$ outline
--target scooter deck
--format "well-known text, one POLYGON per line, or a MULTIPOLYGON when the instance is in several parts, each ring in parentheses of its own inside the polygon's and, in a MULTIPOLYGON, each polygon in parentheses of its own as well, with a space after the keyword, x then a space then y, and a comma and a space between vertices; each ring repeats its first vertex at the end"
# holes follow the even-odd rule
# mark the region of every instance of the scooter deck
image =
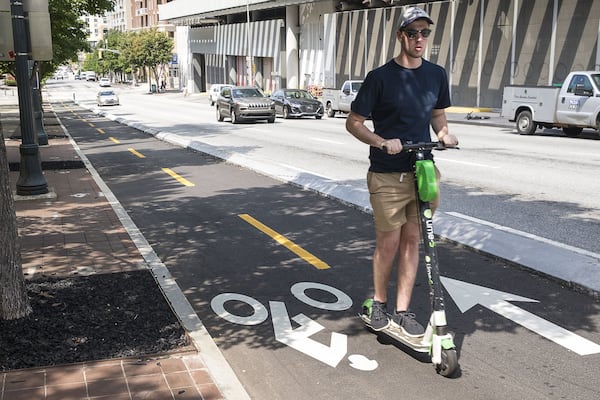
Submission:
MULTIPOLYGON (((416 337, 411 337, 404 334, 400 328, 398 328, 392 324, 388 328, 378 331, 373 330, 376 333, 382 333, 394 340, 395 340, 405 345, 418 352, 429 353, 430 349, 430 343, 424 340, 424 336, 416 337)), ((363 313, 358 315, 368 328, 373 329, 371 325, 371 321, 369 317, 363 313)))

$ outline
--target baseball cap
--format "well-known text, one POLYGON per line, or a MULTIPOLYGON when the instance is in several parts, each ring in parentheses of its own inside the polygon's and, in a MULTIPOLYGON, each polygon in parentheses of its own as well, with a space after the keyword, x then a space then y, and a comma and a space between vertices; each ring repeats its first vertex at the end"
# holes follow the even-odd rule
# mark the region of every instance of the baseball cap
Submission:
POLYGON ((419 19, 425 19, 430 24, 434 24, 433 20, 430 17, 425 11, 420 8, 416 7, 409 7, 405 8, 400 20, 400 23, 399 27, 400 29, 404 28, 413 22, 419 19))

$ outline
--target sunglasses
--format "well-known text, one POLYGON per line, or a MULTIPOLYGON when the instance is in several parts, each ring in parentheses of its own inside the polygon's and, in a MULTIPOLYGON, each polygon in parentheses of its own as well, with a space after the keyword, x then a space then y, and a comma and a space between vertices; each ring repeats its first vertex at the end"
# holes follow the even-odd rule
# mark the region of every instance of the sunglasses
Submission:
POLYGON ((405 29, 404 31, 409 39, 416 39, 418 34, 421 34, 422 37, 425 38, 429 37, 432 31, 431 29, 413 30, 415 29, 405 29))

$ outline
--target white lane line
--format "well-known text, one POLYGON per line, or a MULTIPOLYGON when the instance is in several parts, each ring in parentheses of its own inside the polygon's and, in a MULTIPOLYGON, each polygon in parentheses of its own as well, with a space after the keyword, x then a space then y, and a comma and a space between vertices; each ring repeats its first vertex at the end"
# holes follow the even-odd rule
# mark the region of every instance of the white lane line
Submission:
POLYGON ((210 371, 215 382, 227 399, 238 399, 251 400, 249 396, 233 369, 220 350, 166 266, 162 262, 125 209, 98 173, 64 126, 59 122, 63 131, 68 138, 71 144, 111 206, 125 229, 145 260, 148 267, 160 286, 162 291, 174 310, 185 330, 189 333, 190 337, 200 356, 210 371))
POLYGON ((300 173, 304 173, 316 176, 325 179, 329 181, 333 179, 331 178, 318 173, 291 165, 283 163, 276 163, 279 165, 292 170, 294 171, 298 171, 300 173))
POLYGON ((576 152, 569 152, 567 153, 563 153, 566 155, 575 156, 579 158, 588 157, 592 158, 593 157, 598 157, 598 153, 594 153, 576 152))
POLYGON ((446 214, 483 225, 502 231, 510 233, 551 245, 570 251, 583 255, 598 259, 600 259, 600 254, 588 251, 587 250, 564 244, 556 241, 525 232, 501 225, 455 212, 445 212, 446 214))
POLYGON ((347 144, 344 142, 338 141, 326 139, 315 137, 310 137, 311 140, 327 143, 341 145, 347 144))
POLYGON ((470 162, 455 160, 450 159, 442 158, 436 155, 435 158, 436 162, 438 160, 446 162, 454 163, 473 166, 481 167, 485 168, 498 169, 501 167, 499 166, 493 166, 489 165, 470 162))

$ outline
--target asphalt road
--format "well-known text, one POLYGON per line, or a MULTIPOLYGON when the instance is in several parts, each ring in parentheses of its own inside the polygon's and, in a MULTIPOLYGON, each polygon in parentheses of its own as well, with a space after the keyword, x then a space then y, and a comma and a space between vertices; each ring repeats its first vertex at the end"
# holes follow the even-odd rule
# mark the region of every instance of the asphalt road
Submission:
MULTIPOLYGON (((498 260, 446 242, 439 246, 442 276, 482 287, 468 287, 461 295, 453 285, 447 303, 448 320, 455 333, 461 370, 452 380, 438 376, 429 362, 399 346, 381 340, 366 330, 356 316, 363 299, 370 295, 370 259, 373 247, 373 229, 370 215, 362 210, 204 154, 180 148, 71 104, 55 106, 61 120, 178 282, 204 324, 250 394, 254 399, 347 398, 404 398, 493 399, 591 399, 600 397, 596 370, 600 357, 597 347, 600 342, 598 303, 557 283, 498 260), (310 322, 321 328, 294 347, 277 340, 276 333, 284 320, 298 333, 310 322), (294 253, 259 228, 258 222, 309 253, 325 264, 312 263, 294 253), (470 306, 465 298, 476 299, 470 306)), ((420 271, 412 307, 423 323, 430 309, 424 273, 420 271)), ((230 129, 226 126, 205 135, 217 135, 230 129)), ((174 125, 182 125, 178 116, 172 116, 174 125)))
MULTIPOLYGON (((545 130, 532 137, 515 135, 512 124, 496 118, 501 125, 494 127, 451 122, 451 128, 460 138, 462 150, 435 155, 444 175, 442 191, 444 196, 439 215, 452 213, 452 223, 477 220, 476 224, 496 224, 519 235, 559 244, 600 260, 600 210, 595 199, 600 191, 600 181, 592 178, 600 167, 600 136, 590 130, 580 139, 565 138, 560 131, 545 130)), ((367 148, 344 131, 343 117, 330 119, 277 120, 273 126, 265 123, 233 125, 228 122, 218 123, 213 109, 206 98, 198 96, 183 97, 179 92, 148 96, 143 89, 119 88, 123 106, 99 110, 107 115, 158 134, 163 139, 204 151, 286 181, 291 180, 308 187, 316 180, 322 181, 318 189, 335 196, 343 189, 348 189, 339 196, 362 207, 369 208, 364 178, 367 167, 367 148), (349 189, 358 192, 347 196, 349 189)), ((74 97, 84 106, 94 108, 94 84, 77 81, 63 82, 47 86, 52 93, 68 98, 74 97)))

